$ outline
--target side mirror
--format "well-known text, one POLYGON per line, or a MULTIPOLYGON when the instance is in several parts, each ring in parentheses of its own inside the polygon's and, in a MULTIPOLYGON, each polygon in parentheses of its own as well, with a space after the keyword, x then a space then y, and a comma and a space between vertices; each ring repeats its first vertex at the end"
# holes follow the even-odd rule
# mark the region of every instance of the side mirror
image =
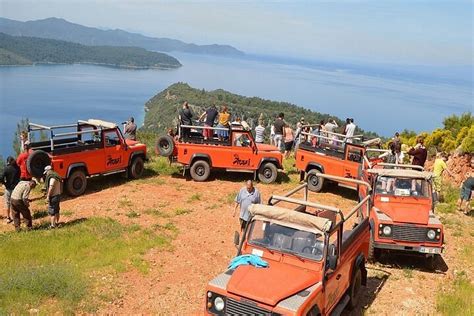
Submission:
POLYGON ((240 235, 236 230, 234 233, 234 245, 237 247, 239 247, 240 243, 240 235))
POLYGON ((328 269, 333 270, 335 270, 337 266, 337 256, 335 255, 328 255, 327 259, 327 263, 328 269))

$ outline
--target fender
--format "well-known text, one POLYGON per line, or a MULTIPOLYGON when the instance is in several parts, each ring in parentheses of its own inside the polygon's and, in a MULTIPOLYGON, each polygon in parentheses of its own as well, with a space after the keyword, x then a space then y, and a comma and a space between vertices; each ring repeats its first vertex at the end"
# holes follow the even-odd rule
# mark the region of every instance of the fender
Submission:
POLYGON ((69 177, 73 170, 79 167, 82 168, 84 168, 86 172, 86 175, 89 175, 86 164, 82 162, 77 162, 79 163, 74 163, 70 165, 69 165, 66 178, 70 178, 69 177))
POLYGON ((325 173, 324 166, 321 165, 321 164, 314 162, 309 162, 307 166, 305 172, 307 172, 313 169, 318 169, 323 173, 325 173))
POLYGON ((361 281, 362 285, 366 286, 367 284, 367 271, 365 265, 365 258, 363 254, 361 252, 357 257, 354 262, 352 275, 354 275, 355 272, 358 267, 362 268, 361 269, 361 275, 362 279, 361 281))
POLYGON ((130 166, 133 160, 133 158, 137 157, 138 156, 142 156, 146 161, 146 153, 145 155, 144 151, 140 150, 138 151, 132 152, 130 155, 128 163, 128 166, 130 166))
POLYGON ((274 163, 277 167, 278 169, 282 169, 282 166, 280 162, 276 158, 272 157, 265 157, 260 160, 257 170, 258 168, 259 170, 261 166, 265 163, 270 162, 274 163))
POLYGON ((196 153, 197 154, 193 154, 190 160, 189 166, 191 166, 196 159, 200 159, 207 160, 209 162, 211 169, 212 167, 212 160, 208 154, 196 153))

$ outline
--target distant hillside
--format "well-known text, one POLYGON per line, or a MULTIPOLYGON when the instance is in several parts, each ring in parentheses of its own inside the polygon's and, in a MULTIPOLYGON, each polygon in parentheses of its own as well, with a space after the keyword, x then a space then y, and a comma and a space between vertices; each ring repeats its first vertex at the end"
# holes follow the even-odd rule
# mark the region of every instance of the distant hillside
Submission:
MULTIPOLYGON (((221 89, 210 91, 201 90, 193 88, 185 83, 175 83, 153 97, 145 103, 145 111, 146 111, 143 130, 147 131, 162 132, 177 125, 177 114, 184 101, 188 101, 192 109, 196 116, 201 114, 210 104, 214 104, 218 107, 225 103, 229 108, 233 118, 238 117, 243 117, 251 126, 256 125, 261 114, 262 114, 268 128, 271 123, 279 112, 285 113, 285 120, 294 126, 298 122, 301 117, 305 117, 306 122, 314 124, 319 122, 323 119, 334 118, 342 128, 344 122, 340 119, 334 117, 327 114, 318 113, 290 103, 284 102, 271 101, 256 97, 247 97, 231 93, 221 89)), ((358 131, 368 136, 376 136, 376 134, 369 132, 365 132, 359 129, 358 131)))
POLYGON ((114 46, 129 46, 140 47, 153 51, 170 52, 174 51, 198 54, 205 54, 235 56, 244 55, 244 53, 229 45, 199 45, 187 43, 178 40, 166 38, 156 38, 144 36, 140 34, 127 32, 119 29, 113 30, 103 30, 96 28, 84 26, 66 21, 67 20, 56 18, 49 18, 41 20, 22 22, 4 18, 0 18, 0 32, 15 36, 25 36, 47 38, 68 41, 78 43, 85 45, 114 46))
POLYGON ((30 37, 22 37, 10 36, 0 32, 0 65, 24 65, 38 63, 87 63, 111 65, 120 67, 143 68, 174 68, 182 66, 177 59, 163 53, 151 52, 142 48, 132 47, 89 46, 63 41, 30 37))

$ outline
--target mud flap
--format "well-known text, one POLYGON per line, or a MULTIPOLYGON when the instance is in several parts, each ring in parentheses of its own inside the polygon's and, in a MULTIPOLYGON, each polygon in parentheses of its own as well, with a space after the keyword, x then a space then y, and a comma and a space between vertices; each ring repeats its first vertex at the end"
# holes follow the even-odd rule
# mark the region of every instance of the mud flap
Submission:
POLYGON ((304 181, 305 179, 305 172, 304 171, 300 171, 300 182, 304 181))

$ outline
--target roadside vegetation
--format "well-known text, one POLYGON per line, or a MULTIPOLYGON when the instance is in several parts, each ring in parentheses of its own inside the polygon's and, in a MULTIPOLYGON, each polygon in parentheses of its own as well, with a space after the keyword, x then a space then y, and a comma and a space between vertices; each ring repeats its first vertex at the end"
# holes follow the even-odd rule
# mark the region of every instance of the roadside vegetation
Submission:
POLYGON ((89 219, 80 219, 67 223, 63 228, 56 230, 37 229, 32 231, 19 233, 7 232, 0 235, 0 314, 25 314, 39 309, 44 314, 59 312, 72 313, 79 310, 93 313, 109 295, 120 295, 120 293, 107 292, 103 287, 104 281, 113 279, 117 273, 135 269, 143 273, 147 273, 148 267, 143 255, 152 248, 165 249, 170 246, 172 235, 164 233, 159 226, 156 230, 144 229, 137 225, 123 225, 109 218, 94 217, 89 219))

